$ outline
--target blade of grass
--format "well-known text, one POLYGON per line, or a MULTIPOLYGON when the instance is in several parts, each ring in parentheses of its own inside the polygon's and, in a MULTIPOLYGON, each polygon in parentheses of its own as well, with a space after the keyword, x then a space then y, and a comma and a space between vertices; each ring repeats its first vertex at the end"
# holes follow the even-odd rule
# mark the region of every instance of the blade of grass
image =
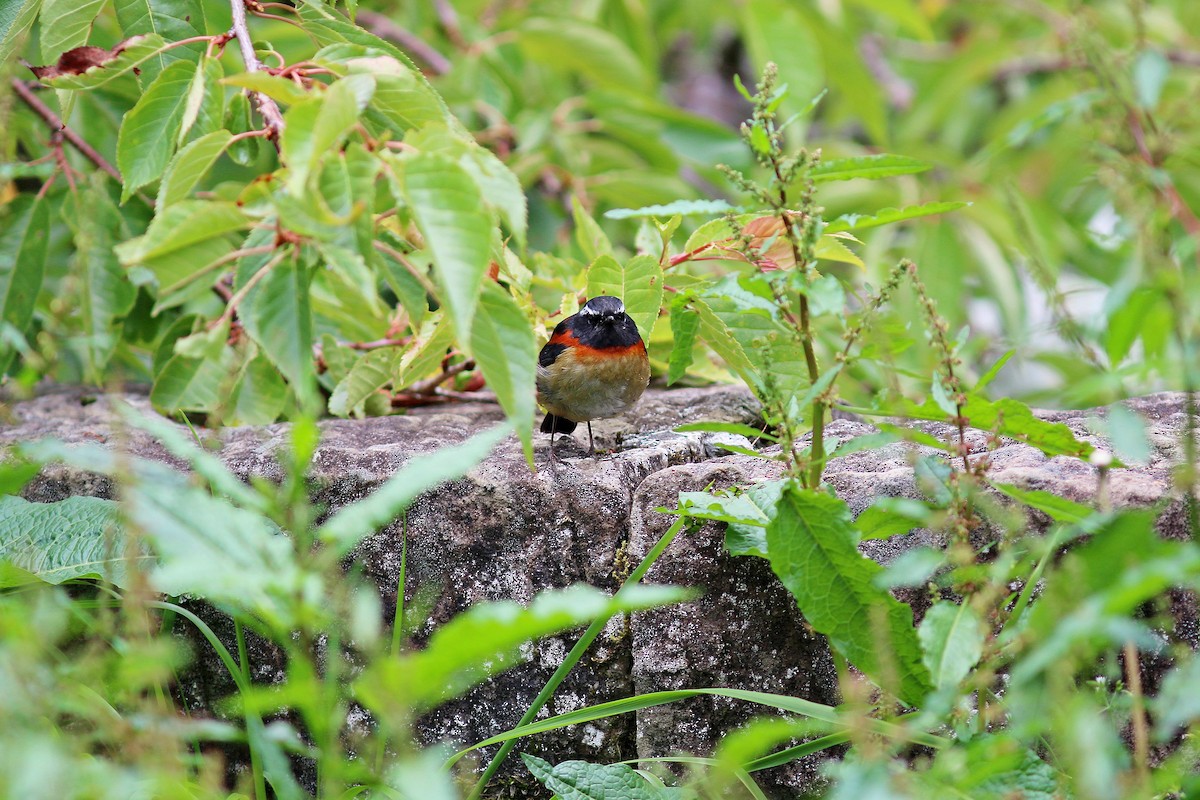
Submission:
MULTIPOLYGON (((592 643, 607 625, 609 617, 596 619, 586 630, 552 675, 518 723, 517 729, 529 724, 549 700, 592 643)), ((644 575, 683 528, 686 521, 682 516, 667 530, 625 580, 617 593, 618 598, 627 587, 638 584, 644 575)), ((469 795, 467 800, 479 800, 484 790, 515 745, 516 737, 498 740, 503 745, 490 761, 469 795)), ((450 758, 446 766, 452 764, 468 750, 450 758)))

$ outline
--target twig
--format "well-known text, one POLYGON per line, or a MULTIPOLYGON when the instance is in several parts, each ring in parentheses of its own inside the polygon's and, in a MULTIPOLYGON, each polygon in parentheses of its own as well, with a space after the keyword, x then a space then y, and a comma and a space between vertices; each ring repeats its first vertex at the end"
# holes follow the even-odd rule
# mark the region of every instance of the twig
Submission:
POLYGON ((1127 685, 1132 701, 1132 732, 1135 768, 1140 786, 1145 788, 1149 779, 1149 732, 1143 692, 1137 647, 1131 641, 1124 644, 1123 649, 1127 685))
MULTIPOLYGON (((256 55, 246 22, 246 9, 244 0, 230 0, 232 15, 232 30, 238 41, 247 71, 253 73, 261 70, 263 65, 256 55)), ((266 127, 270 131, 269 138, 273 140, 277 146, 285 125, 281 111, 274 100, 261 92, 251 91, 266 127)))
MULTIPOLYGON (((474 360, 469 359, 447 367, 438 375, 410 386, 407 391, 419 394, 429 394, 435 392, 441 384, 464 371, 474 369, 476 365, 474 360)), ((444 389, 441 393, 451 397, 444 389)))
POLYGON ((119 183, 123 181, 120 172, 88 143, 72 130, 20 80, 12 77, 11 86, 22 101, 46 121, 56 132, 60 132, 65 139, 82 154, 119 183))
POLYGON ((396 43, 407 53, 425 64, 428 72, 437 75, 443 75, 449 72, 452 66, 450 61, 433 47, 409 31, 401 27, 382 14, 361 9, 357 16, 357 22, 376 36, 396 43))
POLYGON ((860 53, 870 73, 886 94, 890 106, 898 110, 907 110, 911 105, 915 93, 912 85, 897 74, 885 57, 880 36, 873 34, 862 36, 859 45, 860 53))

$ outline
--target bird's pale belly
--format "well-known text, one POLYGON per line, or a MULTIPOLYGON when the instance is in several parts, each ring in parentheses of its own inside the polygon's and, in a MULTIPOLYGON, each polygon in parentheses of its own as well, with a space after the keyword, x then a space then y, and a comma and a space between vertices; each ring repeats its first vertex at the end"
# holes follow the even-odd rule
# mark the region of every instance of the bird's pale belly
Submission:
POLYGON ((649 381, 650 371, 644 348, 640 343, 617 355, 581 356, 574 350, 566 350, 548 367, 538 367, 538 401, 549 413, 577 422, 581 422, 620 415, 632 407, 644 391, 649 381))

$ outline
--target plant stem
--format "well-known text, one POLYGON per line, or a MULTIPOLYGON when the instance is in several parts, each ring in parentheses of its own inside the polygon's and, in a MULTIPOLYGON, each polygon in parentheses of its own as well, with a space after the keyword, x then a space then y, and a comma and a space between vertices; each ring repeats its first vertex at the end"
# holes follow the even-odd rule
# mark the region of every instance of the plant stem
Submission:
POLYGON ((119 183, 123 182, 120 172, 78 134, 67 127, 64 121, 36 96, 25 83, 13 77, 9 83, 22 101, 46 121, 54 131, 61 133, 63 137, 83 155, 119 183))
MULTIPOLYGON (((230 0, 232 15, 232 30, 238 41, 247 71, 252 73, 261 70, 263 65, 258 59, 247 27, 245 11, 245 0, 230 0)), ((269 132, 269 138, 279 147, 279 138, 286 126, 281 112, 274 100, 261 92, 250 92, 269 132)))
MULTIPOLYGON (((515 727, 521 727, 531 722, 550 699, 559 686, 582 657, 588 648, 603 630, 611 617, 605 617, 594 620, 549 679, 515 727)), ((663 535, 621 585, 616 598, 629 587, 637 584, 686 524, 686 518, 681 515, 663 535)), ((504 742, 488 764, 467 800, 479 800, 485 788, 516 744, 516 738, 504 742)))

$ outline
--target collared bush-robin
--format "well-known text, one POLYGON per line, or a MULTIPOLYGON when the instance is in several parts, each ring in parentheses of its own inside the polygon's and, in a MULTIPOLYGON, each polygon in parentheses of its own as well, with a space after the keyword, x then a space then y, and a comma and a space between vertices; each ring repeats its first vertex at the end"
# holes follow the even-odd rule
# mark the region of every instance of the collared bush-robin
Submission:
POLYGON ((577 313, 561 321, 555 328, 549 341, 540 351, 537 372, 537 401, 548 412, 539 430, 551 434, 551 465, 554 459, 553 448, 555 433, 572 433, 580 421, 588 424, 590 454, 595 455, 590 420, 616 416, 628 411, 642 395, 649 382, 650 370, 646 347, 633 320, 626 314, 623 302, 615 297, 602 295, 589 299, 577 313))

